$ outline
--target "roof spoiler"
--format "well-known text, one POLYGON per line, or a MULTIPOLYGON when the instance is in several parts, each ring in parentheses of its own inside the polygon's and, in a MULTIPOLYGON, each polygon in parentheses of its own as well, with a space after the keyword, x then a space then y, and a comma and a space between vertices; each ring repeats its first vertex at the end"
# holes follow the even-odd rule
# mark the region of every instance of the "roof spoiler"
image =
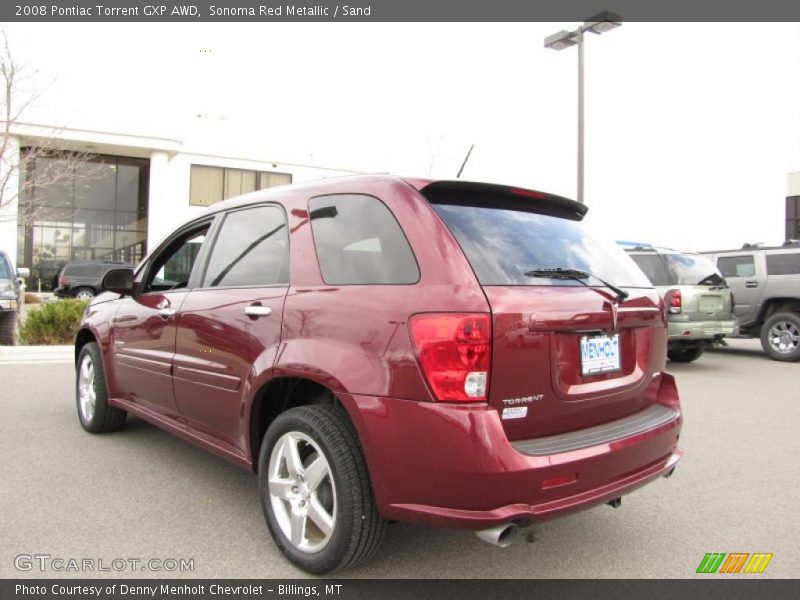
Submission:
POLYGON ((589 209, 586 205, 564 197, 534 190, 504 185, 456 180, 443 180, 430 183, 419 190, 432 204, 442 203, 473 206, 503 208, 513 210, 523 210, 578 221, 582 220, 589 209))

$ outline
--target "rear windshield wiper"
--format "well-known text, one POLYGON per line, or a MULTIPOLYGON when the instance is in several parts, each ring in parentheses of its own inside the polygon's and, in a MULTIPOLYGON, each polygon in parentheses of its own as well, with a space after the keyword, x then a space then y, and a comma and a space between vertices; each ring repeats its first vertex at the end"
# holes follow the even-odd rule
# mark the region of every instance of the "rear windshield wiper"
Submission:
POLYGON ((583 280, 593 278, 599 281, 610 289, 616 295, 618 302, 622 303, 629 297, 629 293, 622 289, 609 283, 597 276, 581 270, 557 267, 551 268, 535 269, 524 273, 525 276, 531 277, 555 279, 570 280, 577 281, 587 287, 592 287, 583 280))

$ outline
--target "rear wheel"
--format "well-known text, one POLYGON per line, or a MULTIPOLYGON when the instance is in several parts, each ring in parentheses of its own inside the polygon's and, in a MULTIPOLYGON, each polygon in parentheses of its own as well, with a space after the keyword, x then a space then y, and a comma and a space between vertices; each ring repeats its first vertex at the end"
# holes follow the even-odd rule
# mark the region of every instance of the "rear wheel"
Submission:
POLYGON ((0 312, 0 345, 11 346, 16 345, 17 339, 17 330, 18 316, 16 312, 12 311, 10 312, 0 312))
POLYGON ((123 427, 127 415, 124 411, 109 405, 101 353, 96 343, 88 343, 82 348, 77 362, 76 385, 76 401, 79 419, 84 429, 92 433, 101 433, 119 430, 123 427))
POLYGON ((266 432, 259 458, 259 484, 263 508, 268 526, 277 545, 291 562, 310 573, 323 574, 342 569, 367 558, 377 549, 385 533, 387 522, 378 513, 364 460, 355 431, 345 412, 341 408, 328 405, 316 405, 290 409, 276 418, 266 432))
POLYGON ((668 356, 671 361, 682 363, 688 363, 697 360, 703 353, 705 348, 704 345, 698 345, 696 346, 691 346, 668 351, 668 356))
POLYGON ((95 291, 91 288, 85 287, 81 287, 76 290, 75 294, 75 298, 82 300, 91 300, 96 295, 95 291))
POLYGON ((761 329, 761 344, 765 353, 775 360, 791 362, 800 359, 800 316, 791 312, 780 312, 769 318, 763 325, 761 329))

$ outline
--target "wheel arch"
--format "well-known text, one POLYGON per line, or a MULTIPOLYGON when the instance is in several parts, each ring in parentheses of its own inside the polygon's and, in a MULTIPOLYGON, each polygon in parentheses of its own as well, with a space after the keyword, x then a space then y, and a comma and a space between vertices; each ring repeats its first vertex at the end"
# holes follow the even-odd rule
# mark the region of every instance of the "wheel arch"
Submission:
POLYGON ((764 301, 759 311, 758 324, 762 324, 773 315, 779 312, 791 312, 800 313, 800 298, 792 297, 773 297, 764 301))
POLYGON ((253 394, 249 412, 248 427, 248 452, 254 471, 258 470, 259 455, 264 434, 270 425, 280 414, 292 408, 320 404, 341 406, 353 424, 358 435, 358 427, 352 413, 352 407, 348 407, 346 402, 342 402, 332 387, 324 382, 317 376, 299 372, 289 374, 283 372, 262 383, 253 394))

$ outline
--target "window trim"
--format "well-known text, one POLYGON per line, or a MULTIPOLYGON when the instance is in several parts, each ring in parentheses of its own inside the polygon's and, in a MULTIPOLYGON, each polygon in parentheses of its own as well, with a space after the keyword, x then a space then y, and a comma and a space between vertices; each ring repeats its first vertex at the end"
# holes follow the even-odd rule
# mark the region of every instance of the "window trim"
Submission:
POLYGON ((213 233, 213 237, 209 236, 205 245, 207 249, 203 258, 202 270, 197 273, 197 285, 191 289, 198 291, 209 290, 244 289, 267 288, 290 288, 292 279, 291 270, 291 236, 289 232, 288 216, 285 208, 282 204, 270 201, 265 201, 234 208, 216 213, 217 218, 213 233), (226 217, 230 214, 262 207, 274 207, 280 210, 284 219, 284 225, 287 230, 287 246, 286 255, 289 260, 288 270, 289 278, 288 283, 221 286, 206 286, 202 285, 206 277, 211 255, 216 245, 226 217))
POLYGON ((311 232, 312 242, 318 270, 321 278, 325 286, 332 287, 375 286, 413 286, 419 284, 422 278, 422 270, 412 244, 408 238, 403 227, 390 207, 378 197, 371 194, 360 192, 338 192, 331 194, 332 193, 320 194, 309 197, 306 206, 309 216, 309 227, 311 232), (396 224, 411 253, 417 272, 417 277, 415 281, 408 283, 340 283, 338 284, 330 283, 325 279, 318 253, 317 241, 315 237, 313 223, 310 217, 312 211, 310 205, 311 201, 318 198, 329 198, 338 196, 361 196, 371 198, 383 205, 396 224))

